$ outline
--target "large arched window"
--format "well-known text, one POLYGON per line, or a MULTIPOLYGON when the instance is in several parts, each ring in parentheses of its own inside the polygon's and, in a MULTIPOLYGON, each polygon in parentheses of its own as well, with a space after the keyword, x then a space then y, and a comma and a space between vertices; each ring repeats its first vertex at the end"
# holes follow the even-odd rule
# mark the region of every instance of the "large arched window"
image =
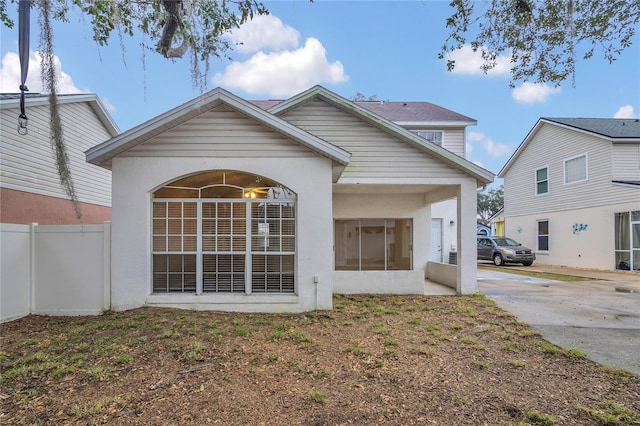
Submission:
POLYGON ((187 292, 199 294, 206 293, 295 293, 295 263, 296 217, 295 210, 296 196, 294 192, 278 183, 260 176, 234 171, 212 171, 178 179, 154 192, 152 211, 153 293, 187 292))

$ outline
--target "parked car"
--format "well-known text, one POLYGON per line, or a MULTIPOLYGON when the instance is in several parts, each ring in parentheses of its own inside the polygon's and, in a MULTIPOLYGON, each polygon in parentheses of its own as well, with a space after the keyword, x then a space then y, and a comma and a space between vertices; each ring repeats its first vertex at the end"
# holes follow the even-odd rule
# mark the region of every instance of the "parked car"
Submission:
POLYGON ((532 265, 536 257, 532 250, 523 246, 519 243, 511 238, 492 236, 488 237, 478 236, 477 241, 477 260, 492 260, 496 266, 500 266, 506 263, 520 263, 526 266, 532 265))

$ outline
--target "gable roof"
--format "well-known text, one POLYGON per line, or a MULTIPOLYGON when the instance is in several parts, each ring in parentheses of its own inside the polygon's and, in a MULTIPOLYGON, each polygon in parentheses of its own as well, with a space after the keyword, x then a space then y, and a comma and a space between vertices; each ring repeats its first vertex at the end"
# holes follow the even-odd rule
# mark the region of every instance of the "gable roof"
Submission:
MULTIPOLYGON (((406 102, 384 101, 352 101, 352 103, 361 107, 385 119, 396 123, 404 127, 421 126, 457 127, 477 124, 476 120, 458 113, 428 102, 406 102)), ((260 100, 256 101, 249 101, 265 110, 269 110, 284 102, 284 100, 260 100)))
POLYGON ((504 207, 501 207, 501 208, 488 218, 488 219, 490 222, 495 219, 499 217, 500 216, 504 215, 504 207))
POLYGON ((321 86, 315 86, 287 100, 275 104, 269 109, 270 113, 280 116, 309 102, 319 99, 361 120, 442 161, 447 164, 472 176, 484 185, 493 182, 494 176, 491 172, 437 145, 389 120, 378 115, 371 111, 328 90, 321 86))
POLYGON ((265 126, 297 142, 311 150, 343 166, 349 163, 350 154, 345 151, 290 124, 221 88, 217 88, 147 121, 109 140, 86 151, 87 161, 106 168, 110 167, 112 159, 118 155, 139 145, 166 131, 179 125, 219 105, 224 104, 244 114, 265 126))
POLYGON ((544 124, 548 124, 591 135, 611 143, 640 143, 640 119, 593 118, 559 118, 541 117, 529 132, 525 138, 500 171, 497 176, 502 178, 544 124))
POLYGON ((587 132, 610 139, 640 139, 640 119, 593 118, 544 118, 543 116, 542 120, 562 125, 587 132))
MULTIPOLYGON (((115 136, 119 134, 120 130, 96 94, 87 93, 83 94, 61 94, 57 95, 58 105, 74 103, 86 102, 97 116, 100 121, 111 136, 115 136)), ((27 117, 29 107, 38 106, 49 106, 49 97, 47 94, 33 93, 27 93, 25 96, 25 105, 27 109, 27 117)), ((21 95, 14 93, 2 93, 0 96, 0 109, 6 109, 19 108, 21 95)))

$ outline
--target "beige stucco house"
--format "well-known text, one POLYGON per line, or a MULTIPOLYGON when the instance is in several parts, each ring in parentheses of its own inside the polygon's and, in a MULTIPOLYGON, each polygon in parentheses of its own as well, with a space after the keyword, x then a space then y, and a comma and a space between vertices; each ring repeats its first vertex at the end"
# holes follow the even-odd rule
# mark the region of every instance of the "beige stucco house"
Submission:
POLYGON ((87 161, 113 171, 113 207, 111 275, 111 308, 119 310, 148 305, 246 311, 291 312, 332 308, 332 293, 377 293, 422 294, 425 280, 446 277, 458 293, 473 293, 476 286, 476 190, 492 182, 493 174, 423 137, 319 86, 284 101, 261 107, 218 88, 87 150, 87 161), (458 262, 449 273, 442 271, 440 262, 430 262, 431 205, 451 198, 457 201, 456 219, 458 262))
POLYGON ((640 272, 640 119, 573 118, 541 118, 536 124, 497 176, 504 178, 504 218, 506 235, 536 250, 537 263, 601 269, 632 269, 640 272))

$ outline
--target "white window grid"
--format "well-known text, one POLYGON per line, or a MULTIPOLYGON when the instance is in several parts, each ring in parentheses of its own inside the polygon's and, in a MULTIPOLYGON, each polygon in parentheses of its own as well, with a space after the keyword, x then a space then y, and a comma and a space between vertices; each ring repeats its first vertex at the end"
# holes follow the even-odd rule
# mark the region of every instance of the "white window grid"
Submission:
POLYGON ((153 230, 152 234, 153 272, 153 292, 194 292, 198 294, 211 292, 278 293, 295 293, 296 220, 295 201, 290 199, 280 201, 260 199, 243 200, 233 199, 203 199, 199 200, 157 199, 153 201, 153 230))
POLYGON ((550 225, 549 220, 540 220, 536 221, 537 246, 537 251, 548 252, 550 247, 549 243, 550 225), (546 223, 546 233, 541 231, 541 225, 546 223))
POLYGON ((444 132, 442 131, 417 131, 416 134, 429 141, 436 144, 436 145, 441 146, 443 145, 443 136, 444 132))
POLYGON ((564 184, 571 184, 586 181, 588 180, 588 157, 586 153, 585 153, 564 160, 564 184))
POLYGON ((534 174, 535 184, 535 195, 544 195, 549 193, 549 166, 545 166, 535 170, 534 174), (540 172, 544 171, 544 176, 541 176, 540 172), (541 190, 542 187, 545 190, 541 190))

